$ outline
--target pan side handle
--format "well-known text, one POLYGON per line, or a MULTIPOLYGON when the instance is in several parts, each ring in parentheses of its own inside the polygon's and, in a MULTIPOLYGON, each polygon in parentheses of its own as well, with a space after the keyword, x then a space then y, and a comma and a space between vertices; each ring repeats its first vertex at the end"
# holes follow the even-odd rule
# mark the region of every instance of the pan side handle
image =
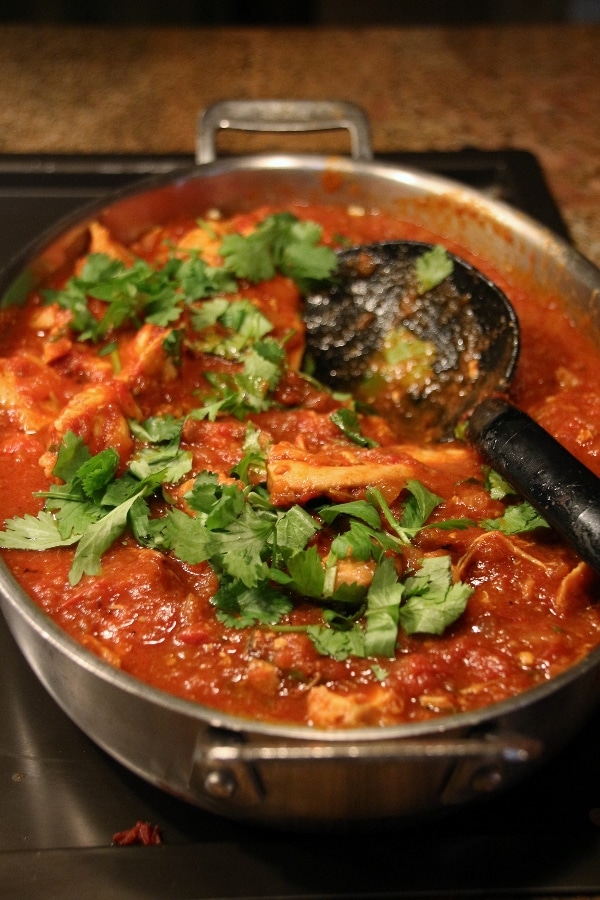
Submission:
POLYGON ((234 801, 242 806, 252 806, 264 802, 265 793, 258 769, 266 765, 285 765, 293 773, 298 765, 310 767, 319 764, 380 764, 409 765, 416 762, 422 765, 438 761, 455 765, 455 773, 462 773, 446 789, 445 803, 453 803, 469 789, 479 793, 497 789, 503 781, 503 768, 531 764, 542 755, 544 747, 542 742, 534 738, 511 734, 432 738, 342 741, 322 741, 262 743, 250 743, 241 735, 219 728, 202 735, 195 752, 193 781, 196 790, 217 800, 234 801))
POLYGON ((200 113, 197 126, 196 163, 202 164, 214 161, 216 157, 215 137, 219 130, 226 129, 267 132, 300 132, 345 129, 350 133, 351 155, 354 160, 368 161, 373 158, 368 120, 362 109, 354 104, 344 101, 262 100, 238 100, 220 101, 209 106, 200 113))

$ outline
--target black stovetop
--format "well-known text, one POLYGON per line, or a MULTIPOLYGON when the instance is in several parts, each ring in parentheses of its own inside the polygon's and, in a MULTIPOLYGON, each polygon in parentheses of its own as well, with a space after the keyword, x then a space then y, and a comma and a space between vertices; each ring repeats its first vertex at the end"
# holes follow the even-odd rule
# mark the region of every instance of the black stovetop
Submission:
MULTIPOLYGON (((544 897, 600 894, 600 713, 559 755, 514 790, 439 819, 366 834, 293 835, 230 822, 190 806, 147 784, 110 758, 73 725, 36 680, 0 618, 0 898, 103 898, 275 898, 544 897), (138 819, 158 826, 164 839, 161 847, 112 847, 112 834, 133 826, 138 819)), ((21 246, 66 212, 146 175, 168 172, 193 163, 188 156, 0 156, 0 265, 4 265, 21 246)), ((520 208, 568 238, 568 233, 535 158, 525 151, 464 151, 448 153, 398 154, 386 158, 453 177, 520 208)))

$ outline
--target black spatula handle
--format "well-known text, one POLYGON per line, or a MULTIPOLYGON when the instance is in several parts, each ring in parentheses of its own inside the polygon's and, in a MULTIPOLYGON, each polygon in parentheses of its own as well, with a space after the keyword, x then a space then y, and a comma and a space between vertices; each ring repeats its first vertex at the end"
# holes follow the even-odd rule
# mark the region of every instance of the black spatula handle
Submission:
POLYGON ((468 431, 469 440, 490 466, 515 488, 578 553, 591 566, 600 574, 600 479, 525 413, 500 398, 489 398, 479 404, 470 419, 468 431))

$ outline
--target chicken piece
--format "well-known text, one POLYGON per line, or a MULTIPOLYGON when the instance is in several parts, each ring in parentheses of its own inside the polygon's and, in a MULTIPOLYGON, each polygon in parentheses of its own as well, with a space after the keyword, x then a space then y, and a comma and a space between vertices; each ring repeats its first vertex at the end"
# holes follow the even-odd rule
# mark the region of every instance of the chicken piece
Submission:
POLYGON ((278 690, 280 682, 280 673, 276 666, 266 660, 258 659, 251 659, 245 674, 245 681, 251 689, 259 694, 267 696, 275 696, 278 690))
POLYGON ((42 359, 44 363, 52 363, 65 358, 71 351, 73 347, 73 343, 71 339, 67 337, 60 337, 60 338, 49 340, 44 342, 42 353, 42 359))
POLYGON ((347 728, 384 725, 394 721, 402 710, 402 700, 391 690, 380 685, 350 694, 336 693, 322 684, 311 688, 308 693, 307 704, 308 721, 313 727, 330 728, 347 728))
POLYGON ((554 607, 560 615, 570 614, 583 609, 589 605, 591 596, 598 596, 599 578, 585 562, 581 562, 563 578, 554 601, 554 607))
MULTIPOLYGON (((551 564, 547 559, 541 559, 534 556, 526 550, 517 537, 506 535, 496 530, 492 530, 482 534, 473 541, 464 556, 456 563, 454 575, 457 580, 468 580, 468 574, 470 570, 476 570, 481 564, 481 560, 490 557, 504 558, 511 561, 513 567, 519 565, 528 568, 537 569, 547 575, 564 567, 558 556, 551 564)), ((514 576, 507 572, 507 577, 511 580, 514 576)))
MULTIPOLYGON (((56 419, 52 433, 52 443, 57 445, 65 434, 70 431, 81 437, 93 455, 108 447, 112 447, 118 454, 123 467, 134 448, 127 418, 142 418, 139 409, 125 386, 114 382, 103 385, 93 385, 85 388, 70 401, 56 419)), ((52 452, 45 453, 40 462, 47 474, 51 474, 57 455, 52 452)))
POLYGON ((42 339, 41 355, 44 363, 51 363, 68 355, 73 346, 69 330, 69 324, 72 319, 72 314, 71 310, 61 308, 58 303, 48 303, 39 307, 34 306, 29 315, 27 322, 27 328, 42 339))
POLYGON ((279 274, 270 279, 267 292, 264 282, 260 287, 247 285, 244 290, 244 297, 256 305, 273 326, 272 336, 280 340, 285 339, 285 349, 291 370, 300 370, 305 349, 305 332, 306 328, 302 312, 301 294, 295 283, 289 278, 279 274))
POLYGON ((342 584, 355 584, 368 587, 372 582, 376 567, 375 561, 362 561, 349 558, 337 561, 336 567, 335 590, 342 584))
POLYGON ((211 231, 205 228, 199 226, 188 231, 178 242, 177 246, 178 250, 191 251, 198 251, 205 262, 209 265, 217 266, 221 264, 221 259, 219 255, 221 241, 219 233, 219 222, 211 223, 211 231))
POLYGON ((131 343, 127 346, 122 346, 120 353, 122 367, 117 379, 129 387, 134 395, 143 390, 149 382, 154 383, 158 382, 162 383, 176 378, 177 372, 175 365, 165 350, 164 343, 166 337, 170 334, 170 330, 153 324, 145 323, 137 332, 131 343))
POLYGON ((325 496, 337 502, 363 498, 367 488, 379 488, 388 503, 393 502, 405 487, 408 479, 423 477, 422 466, 407 454, 399 452, 385 454, 380 451, 340 449, 339 445, 324 447, 317 453, 308 453, 287 442, 281 442, 270 449, 267 458, 267 485, 273 506, 287 506, 295 503, 303 504, 319 496, 325 496))
POLYGON ((83 634, 80 639, 82 645, 111 665, 117 668, 121 668, 122 662, 121 655, 95 636, 91 634, 83 634))
POLYGON ((28 326, 37 332, 41 332, 50 337, 54 337, 63 334, 72 316, 71 311, 60 307, 57 303, 50 303, 34 309, 29 317, 28 326))
MULTIPOLYGON (((88 252, 91 254, 104 254, 114 259, 118 259, 128 265, 132 263, 134 258, 131 252, 122 244, 116 240, 105 226, 96 221, 91 223, 89 228, 90 238, 90 244, 88 252)), ((85 257, 82 262, 85 264, 85 257)))
POLYGON ((13 357, 5 359, 0 358, 0 409, 9 419, 25 432, 38 433, 52 425, 60 408, 57 396, 60 389, 60 380, 43 362, 27 353, 17 353, 13 357))

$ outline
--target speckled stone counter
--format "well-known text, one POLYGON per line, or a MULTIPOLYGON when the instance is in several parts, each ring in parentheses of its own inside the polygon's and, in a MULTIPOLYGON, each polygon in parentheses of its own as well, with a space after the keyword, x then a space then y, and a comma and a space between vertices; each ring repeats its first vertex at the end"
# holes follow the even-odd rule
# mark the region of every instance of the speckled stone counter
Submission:
MULTIPOLYGON (((600 27, 575 25, 452 29, 349 28, 343 29, 126 29, 5 26, 0 29, 0 152, 192 152, 197 114, 205 105, 222 98, 286 97, 351 100, 362 106, 370 118, 375 151, 459 149, 468 145, 485 149, 520 148, 536 153, 579 249, 600 265, 600 27)), ((234 134, 229 139, 235 151, 254 150, 268 139, 234 134)))

